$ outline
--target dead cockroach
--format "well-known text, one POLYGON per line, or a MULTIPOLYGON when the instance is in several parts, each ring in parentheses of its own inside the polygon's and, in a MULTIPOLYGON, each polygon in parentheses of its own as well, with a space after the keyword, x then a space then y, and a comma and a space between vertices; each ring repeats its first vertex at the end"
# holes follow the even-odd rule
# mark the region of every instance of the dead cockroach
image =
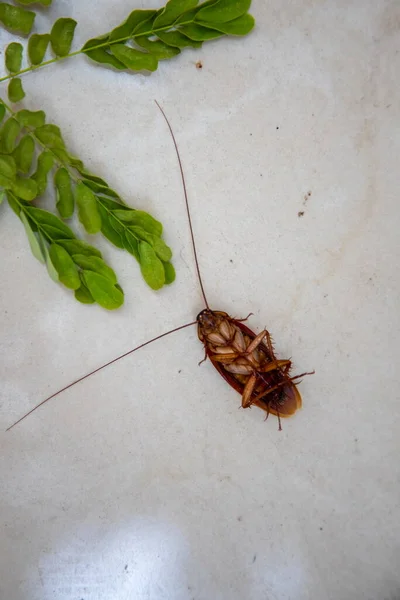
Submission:
POLYGON ((234 319, 224 312, 210 309, 205 292, 200 271, 182 163, 173 130, 165 113, 157 101, 156 101, 169 129, 175 148, 180 171, 196 269, 201 292, 206 306, 198 315, 195 321, 180 326, 147 341, 101 366, 64 387, 42 401, 7 429, 7 432, 41 406, 64 391, 108 366, 153 342, 173 333, 193 325, 197 324, 199 338, 205 349, 205 357, 199 364, 208 358, 223 378, 242 396, 242 408, 250 408, 253 404, 264 410, 268 415, 272 413, 278 417, 279 429, 281 431, 281 418, 293 415, 302 403, 296 382, 302 377, 313 373, 305 373, 292 377, 290 373, 292 362, 288 359, 278 359, 275 355, 270 334, 266 329, 257 335, 242 323, 251 315, 243 319, 234 319))

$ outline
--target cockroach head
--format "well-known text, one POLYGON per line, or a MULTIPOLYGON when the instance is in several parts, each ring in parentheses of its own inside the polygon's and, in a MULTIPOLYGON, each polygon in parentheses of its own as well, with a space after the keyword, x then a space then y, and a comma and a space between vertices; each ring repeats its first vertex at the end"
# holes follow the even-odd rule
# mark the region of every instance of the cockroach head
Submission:
POLYGON ((216 323, 216 315, 210 309, 206 308, 199 313, 196 320, 200 326, 207 329, 211 328, 211 329, 215 327, 216 323))

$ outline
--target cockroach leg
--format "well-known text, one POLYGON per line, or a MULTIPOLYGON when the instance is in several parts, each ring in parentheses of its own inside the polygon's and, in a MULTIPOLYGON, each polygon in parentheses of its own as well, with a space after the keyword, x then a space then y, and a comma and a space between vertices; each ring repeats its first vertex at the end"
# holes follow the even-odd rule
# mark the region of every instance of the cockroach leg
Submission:
POLYGON ((237 318, 233 319, 238 322, 246 322, 249 318, 250 316, 254 316, 254 313, 250 312, 247 316, 246 318, 242 319, 235 319, 237 318))
POLYGON ((275 370, 281 370, 285 375, 289 369, 291 365, 291 361, 286 359, 287 360, 277 360, 266 365, 265 367, 261 367, 258 369, 260 373, 266 373, 275 370), (283 370, 282 367, 286 367, 283 370))
POLYGON ((198 367, 199 366, 204 362, 207 360, 207 350, 205 350, 205 354, 203 359, 198 363, 198 367))
POLYGON ((242 406, 243 408, 247 408, 251 406, 251 397, 253 393, 255 385, 256 385, 257 381, 257 376, 254 372, 249 378, 244 388, 242 398, 242 406))

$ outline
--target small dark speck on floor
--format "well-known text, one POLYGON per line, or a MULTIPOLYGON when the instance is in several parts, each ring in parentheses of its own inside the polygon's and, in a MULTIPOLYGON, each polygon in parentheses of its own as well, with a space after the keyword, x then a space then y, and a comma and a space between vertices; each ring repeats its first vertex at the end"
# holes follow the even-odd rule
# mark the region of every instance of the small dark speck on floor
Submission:
POLYGON ((277 125, 276 130, 279 130, 279 126, 278 127, 277 125))
POLYGON ((126 572, 128 568, 128 564, 126 564, 124 568, 124 569, 126 572))
POLYGON ((233 263, 233 261, 234 260, 230 259, 230 262, 233 263))
POLYGON ((323 531, 323 527, 318 528, 321 530, 319 531, 323 531))
POLYGON ((354 442, 358 443, 356 442, 358 442, 358 438, 354 438, 354 442))
POLYGON ((251 136, 252 136, 252 133, 248 134, 251 136))
POLYGON ((256 560, 257 556, 257 554, 254 554, 253 561, 252 559, 252 564, 254 564, 256 560))
POLYGON ((182 371, 181 368, 180 370, 178 370, 179 375, 182 371))
POLYGON ((238 516, 237 519, 240 523, 242 520, 242 516, 238 516))
POLYGON ((304 216, 304 211, 299 211, 298 214, 299 219, 300 217, 304 216))
POLYGON ((201 61, 197 61, 199 62, 196 62, 196 68, 198 69, 202 69, 203 67, 203 65, 201 61))

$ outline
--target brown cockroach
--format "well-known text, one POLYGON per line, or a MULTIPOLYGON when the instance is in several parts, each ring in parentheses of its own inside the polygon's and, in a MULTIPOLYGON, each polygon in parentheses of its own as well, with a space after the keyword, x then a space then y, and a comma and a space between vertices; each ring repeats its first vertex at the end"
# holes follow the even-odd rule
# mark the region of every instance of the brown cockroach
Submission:
POLYGON ((205 292, 199 266, 183 168, 176 140, 170 123, 163 109, 156 101, 169 129, 176 152, 180 171, 196 270, 205 307, 198 315, 195 321, 177 327, 145 342, 74 381, 51 395, 38 404, 7 429, 7 432, 44 404, 56 396, 101 370, 149 344, 175 332, 197 324, 198 336, 205 349, 205 357, 199 364, 208 358, 223 378, 242 396, 242 408, 249 408, 254 405, 264 410, 267 414, 266 419, 272 413, 278 417, 279 430, 281 430, 281 417, 290 417, 301 407, 302 401, 297 385, 299 379, 315 372, 289 376, 292 365, 290 359, 278 359, 275 355, 270 334, 266 329, 257 335, 244 324, 252 312, 244 319, 234 319, 224 312, 210 309, 205 292))

